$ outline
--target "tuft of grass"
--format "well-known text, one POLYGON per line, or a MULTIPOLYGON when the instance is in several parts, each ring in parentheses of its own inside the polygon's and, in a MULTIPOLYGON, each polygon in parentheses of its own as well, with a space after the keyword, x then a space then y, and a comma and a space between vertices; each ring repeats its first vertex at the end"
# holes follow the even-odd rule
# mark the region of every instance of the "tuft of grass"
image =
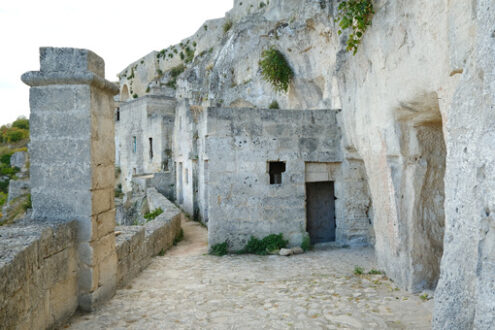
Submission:
POLYGON ((364 274, 364 270, 363 268, 359 266, 355 266, 354 271, 354 275, 360 275, 364 274))
POLYGON ((186 68, 183 64, 181 64, 171 69, 170 72, 171 79, 166 83, 166 86, 171 88, 176 89, 177 87, 177 80, 178 76, 184 72, 186 68))
POLYGON ((280 107, 277 101, 274 100, 269 106, 269 109, 280 109, 280 107))
POLYGON ((230 31, 233 26, 233 22, 230 20, 229 20, 225 22, 223 26, 223 30, 224 34, 226 34, 230 31))
POLYGON ((29 193, 26 200, 23 204, 23 208, 25 211, 32 208, 32 205, 31 194, 29 193))
POLYGON ((263 51, 261 55, 261 60, 259 61, 259 65, 261 69, 262 78, 266 81, 272 84, 272 85, 276 91, 287 92, 290 83, 294 75, 293 71, 284 55, 278 50, 273 47, 263 51))
POLYGON ((175 246, 184 239, 184 232, 182 228, 181 228, 179 233, 178 234, 175 238, 173 242, 174 247, 175 246))
POLYGON ((383 274, 383 272, 375 269, 371 269, 368 273, 370 275, 379 275, 383 274))
POLYGON ((145 214, 144 217, 147 221, 149 221, 153 220, 161 214, 163 213, 163 210, 161 208, 157 208, 159 209, 156 209, 152 212, 145 214))
POLYGON ((266 255, 271 252, 277 250, 287 247, 288 241, 283 239, 283 234, 275 235, 277 234, 271 234, 260 240, 253 236, 252 235, 250 239, 245 247, 239 252, 242 253, 262 255, 266 255))
POLYGON ((228 246, 227 242, 223 242, 225 243, 220 243, 215 245, 211 247, 209 254, 211 255, 218 256, 223 256, 228 254, 228 246))
POLYGON ((165 250, 166 249, 162 248, 159 253, 158 255, 160 256, 164 256, 165 254, 165 250))
POLYGON ((432 299, 432 297, 431 297, 426 293, 423 294, 418 297, 423 301, 427 301, 432 299))

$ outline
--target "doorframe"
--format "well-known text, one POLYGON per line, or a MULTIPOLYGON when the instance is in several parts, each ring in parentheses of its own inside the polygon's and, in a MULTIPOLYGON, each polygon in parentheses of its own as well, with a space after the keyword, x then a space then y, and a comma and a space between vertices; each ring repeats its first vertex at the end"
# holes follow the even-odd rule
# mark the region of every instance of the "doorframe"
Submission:
POLYGON ((308 183, 323 182, 334 182, 334 193, 335 201, 334 206, 335 210, 335 237, 336 235, 335 241, 338 241, 341 234, 339 231, 339 224, 342 220, 339 216, 341 213, 341 202, 338 197, 340 193, 342 178, 342 162, 327 162, 305 161, 305 178, 304 183, 305 201, 304 210, 305 214, 304 223, 304 228, 307 234, 308 223, 307 204, 307 197, 306 184, 308 183))

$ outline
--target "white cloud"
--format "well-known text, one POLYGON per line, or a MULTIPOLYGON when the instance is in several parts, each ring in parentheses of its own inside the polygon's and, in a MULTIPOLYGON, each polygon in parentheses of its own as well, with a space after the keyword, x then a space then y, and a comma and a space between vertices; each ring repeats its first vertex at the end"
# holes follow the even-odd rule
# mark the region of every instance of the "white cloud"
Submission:
POLYGON ((83 1, 65 0, 17 0, 15 1, 3 1, 0 5, 0 29, 1 33, 0 70, 0 124, 11 122, 21 115, 29 116, 28 88, 20 80, 21 74, 27 71, 39 70, 39 47, 44 46, 85 48, 90 49, 104 58, 106 65, 106 78, 115 82, 117 73, 130 63, 153 50, 159 50, 177 42, 195 33, 205 20, 220 17, 232 7, 233 0, 163 0, 159 1, 151 0, 129 1, 87 0, 83 1))

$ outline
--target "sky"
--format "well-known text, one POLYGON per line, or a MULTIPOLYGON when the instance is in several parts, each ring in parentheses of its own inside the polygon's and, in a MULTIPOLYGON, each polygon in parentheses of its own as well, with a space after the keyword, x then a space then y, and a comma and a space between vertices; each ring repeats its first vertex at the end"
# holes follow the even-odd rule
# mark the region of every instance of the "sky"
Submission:
POLYGON ((10 123, 20 116, 29 116, 29 87, 21 82, 20 77, 25 71, 39 71, 39 47, 45 46, 83 48, 90 49, 105 60, 106 70, 106 78, 111 81, 117 81, 116 75, 132 62, 154 50, 161 50, 195 33, 205 20, 222 17, 233 5, 233 0, 132 0, 77 0, 1 0, 0 5, 0 125, 10 123))

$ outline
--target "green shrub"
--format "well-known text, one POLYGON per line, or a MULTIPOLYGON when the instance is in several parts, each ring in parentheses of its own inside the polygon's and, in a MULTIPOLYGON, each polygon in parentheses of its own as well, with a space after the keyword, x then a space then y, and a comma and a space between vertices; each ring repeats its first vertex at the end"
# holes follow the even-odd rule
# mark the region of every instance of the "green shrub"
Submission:
POLYGON ((203 27, 206 32, 208 30, 208 26, 206 25, 203 26, 203 27))
POLYGON ((20 129, 29 130, 29 120, 23 117, 20 117, 12 123, 12 127, 14 127, 20 129))
POLYGON ((11 127, 7 132, 7 138, 8 142, 16 142, 20 141, 25 138, 26 138, 26 132, 24 129, 20 129, 15 127, 11 127))
POLYGON ((131 96, 135 99, 138 98, 138 94, 136 93, 135 93, 131 96))
POLYGON ((312 248, 311 241, 310 243, 310 238, 309 236, 305 236, 303 239, 303 242, 301 244, 301 248, 305 251, 311 250, 312 248))
POLYGON ((186 47, 185 51, 186 53, 185 63, 191 63, 194 58, 194 49, 193 51, 190 47, 186 47))
POLYGON ((359 266, 355 266, 354 270, 354 274, 357 275, 362 275, 364 273, 364 269, 363 268, 359 266))
POLYGON ((31 193, 27 195, 27 199, 23 204, 24 211, 25 210, 33 208, 32 207, 31 193))
POLYGON ((269 109, 280 109, 279 105, 277 101, 273 101, 269 106, 269 109))
POLYGON ((10 159, 11 161, 12 152, 8 152, 0 156, 0 162, 5 165, 8 166, 10 166, 10 159))
POLYGON ((260 2, 259 7, 259 8, 263 8, 267 5, 263 2, 260 2))
POLYGON ((217 244, 212 246, 209 253, 210 255, 219 256, 223 256, 227 254, 228 254, 228 246, 227 242, 225 242, 223 243, 217 244))
POLYGON ((223 26, 223 30, 224 34, 228 33, 228 31, 230 31, 233 26, 233 22, 230 20, 229 20, 225 22, 223 26))
POLYGON ((179 54, 182 61, 183 60, 185 59, 185 56, 183 52, 179 52, 181 53, 179 54))
POLYGON ((339 12, 337 18, 338 19, 340 28, 338 32, 339 36, 343 31, 343 30, 350 29, 352 30, 347 41, 346 51, 352 51, 354 55, 355 55, 362 38, 367 29, 371 24, 374 12, 373 5, 373 0, 343 0, 338 7, 339 12))
POLYGON ((368 273, 370 275, 379 275, 384 273, 380 271, 375 269, 371 269, 368 273))
POLYGON ((154 220, 157 217, 163 213, 163 210, 160 208, 158 208, 151 212, 144 215, 144 218, 148 221, 154 220))
POLYGON ((0 193, 0 206, 3 206, 6 202, 7 201, 8 197, 7 193, 1 192, 0 193))
POLYGON ((277 234, 272 234, 260 240, 253 236, 250 239, 244 249, 239 252, 244 253, 262 255, 266 255, 271 252, 286 247, 289 241, 283 239, 283 234, 275 235, 277 234))
POLYGON ((286 59, 284 55, 279 51, 272 47, 272 48, 263 51, 261 55, 261 59, 259 63, 261 68, 261 72, 263 79, 272 84, 276 91, 282 91, 287 92, 290 82, 294 75, 293 71, 286 59))
POLYGON ((177 80, 178 76, 184 72, 186 67, 182 64, 179 65, 173 68, 169 71, 170 73, 171 79, 165 84, 166 86, 171 88, 176 89, 177 85, 177 80))

